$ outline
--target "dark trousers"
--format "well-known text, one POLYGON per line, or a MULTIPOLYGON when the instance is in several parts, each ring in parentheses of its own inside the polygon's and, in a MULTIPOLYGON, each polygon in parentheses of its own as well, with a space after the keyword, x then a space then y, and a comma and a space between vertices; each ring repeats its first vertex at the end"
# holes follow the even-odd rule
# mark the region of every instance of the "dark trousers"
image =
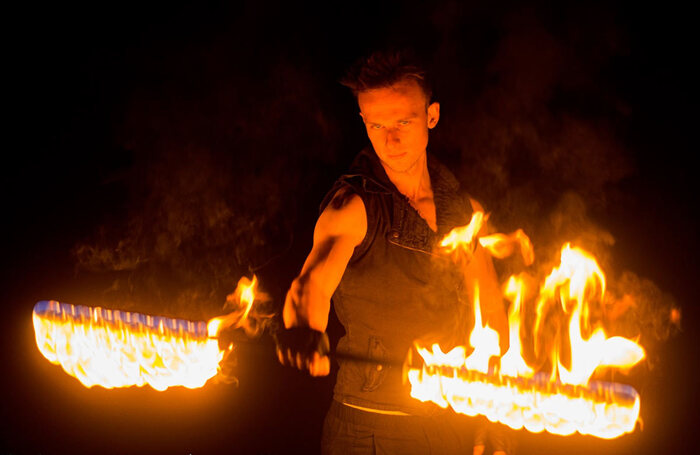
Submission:
POLYGON ((469 420, 450 411, 441 412, 437 415, 429 417, 417 416, 399 416, 379 414, 360 410, 333 401, 324 423, 321 445, 323 455, 330 455, 429 454, 471 454, 473 439, 472 429, 469 420))

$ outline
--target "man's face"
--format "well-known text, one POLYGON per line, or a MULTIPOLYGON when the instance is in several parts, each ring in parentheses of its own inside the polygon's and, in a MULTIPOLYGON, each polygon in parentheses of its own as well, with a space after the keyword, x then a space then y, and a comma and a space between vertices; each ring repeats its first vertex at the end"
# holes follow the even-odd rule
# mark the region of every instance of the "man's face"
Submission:
POLYGON ((396 172, 407 172, 415 166, 425 153, 428 140, 428 131, 437 124, 439 117, 439 103, 433 103, 428 106, 426 96, 418 84, 412 80, 405 80, 389 87, 365 91, 358 94, 358 101, 361 116, 365 124, 368 136, 379 158, 385 166, 396 172))

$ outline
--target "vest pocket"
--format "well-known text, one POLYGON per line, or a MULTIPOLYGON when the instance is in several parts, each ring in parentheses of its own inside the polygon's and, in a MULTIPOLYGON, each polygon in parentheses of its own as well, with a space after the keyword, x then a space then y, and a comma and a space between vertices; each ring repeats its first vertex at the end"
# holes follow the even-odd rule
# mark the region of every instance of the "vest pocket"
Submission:
MULTIPOLYGON (((368 362, 365 366, 365 377, 362 389, 363 392, 371 392, 377 389, 383 382, 385 378, 387 370, 390 367, 381 363, 368 362)), ((380 362, 386 361, 387 355, 387 351, 380 338, 376 337, 369 337, 368 358, 380 362)))

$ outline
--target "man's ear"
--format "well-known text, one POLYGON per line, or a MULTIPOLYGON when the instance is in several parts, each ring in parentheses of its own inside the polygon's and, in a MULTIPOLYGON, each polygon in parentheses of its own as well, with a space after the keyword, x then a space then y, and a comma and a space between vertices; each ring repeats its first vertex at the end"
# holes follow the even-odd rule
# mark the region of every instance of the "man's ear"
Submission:
POLYGON ((360 110, 359 114, 362 119, 362 120, 364 124, 365 120, 364 116, 360 110))
POLYGON ((429 105, 427 110, 428 128, 430 129, 434 128, 437 124, 439 120, 440 114, 440 106, 438 102, 434 102, 429 105))

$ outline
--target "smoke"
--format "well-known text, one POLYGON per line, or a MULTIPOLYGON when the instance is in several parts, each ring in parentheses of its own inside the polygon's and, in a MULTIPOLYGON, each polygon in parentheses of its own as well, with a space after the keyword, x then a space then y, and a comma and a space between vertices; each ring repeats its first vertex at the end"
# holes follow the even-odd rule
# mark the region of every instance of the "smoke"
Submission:
MULTIPOLYGON (((327 185, 326 169, 334 160, 337 131, 320 105, 319 84, 311 68, 291 64, 280 56, 269 61, 263 56, 242 66, 233 41, 218 36, 216 41, 196 48, 173 49, 151 68, 146 66, 124 109, 124 118, 114 135, 129 159, 126 168, 116 170, 110 181, 119 183, 123 200, 92 235, 74 248, 78 271, 105 277, 110 281, 102 296, 107 305, 190 318, 206 319, 217 312, 242 275, 259 270, 288 252, 298 228, 298 213, 316 205, 321 196, 318 187, 327 185)), ((266 283, 266 287, 284 287, 285 283, 266 283)))
POLYGON ((666 293, 650 280, 640 277, 631 271, 623 271, 620 275, 611 280, 604 308, 604 321, 609 330, 617 334, 630 338, 639 337, 639 341, 645 348, 647 352, 647 367, 652 370, 659 361, 661 344, 672 336, 678 334, 681 328, 681 320, 682 312, 672 295, 666 293))
MULTIPOLYGON (((577 50, 570 36, 554 36, 533 11, 518 11, 499 20, 500 38, 493 46, 493 54, 482 57, 485 61, 475 63, 477 67, 449 65, 438 70, 444 80, 440 93, 461 93, 461 99, 446 95, 442 104, 444 114, 435 138, 438 146, 457 158, 459 176, 473 196, 483 201, 504 230, 513 230, 517 221, 545 218, 564 192, 579 194, 591 208, 605 206, 607 187, 619 181, 633 170, 631 156, 618 141, 615 130, 608 124, 623 115, 617 108, 621 101, 614 99, 614 93, 602 90, 596 77, 606 62, 601 57, 589 62, 577 50), (473 85, 469 90, 461 85, 473 85)), ((441 51, 441 60, 469 62, 470 49, 448 49, 441 51)), ((599 49, 602 54, 611 57, 615 46, 611 49, 599 49)), ((532 229, 526 229, 535 237, 532 229)))
MULTIPOLYGON (((611 210, 625 198, 619 186, 637 171, 633 151, 624 144, 630 109, 609 74, 618 59, 628 53, 626 39, 610 10, 588 5, 584 8, 566 7, 551 16, 542 10, 524 8, 501 15, 448 1, 431 16, 439 35, 434 64, 438 82, 437 98, 441 103, 441 119, 431 138, 431 149, 451 165, 466 191, 486 207, 494 231, 510 233, 521 227, 531 239, 535 249, 536 264, 527 270, 539 284, 558 262, 561 247, 566 241, 593 254, 608 276, 608 297, 597 318, 605 323, 608 334, 641 337, 641 344, 652 349, 679 330, 680 310, 673 297, 659 289, 655 284, 628 271, 618 272, 615 254, 615 237, 605 225, 611 210)), ((522 261, 516 259, 495 262, 501 279, 525 270, 522 261)))
MULTIPOLYGON (((131 163, 114 178, 124 187, 124 201, 94 234, 74 248, 78 269, 110 278, 103 295, 116 306, 168 313, 181 317, 206 318, 218 311, 240 276, 262 269, 286 254, 300 225, 312 226, 318 201, 342 168, 342 144, 351 128, 344 123, 357 113, 331 111, 336 76, 327 69, 354 60, 347 55, 327 56, 334 42, 320 42, 311 31, 308 36, 292 34, 288 45, 272 38, 255 46, 241 45, 263 32, 246 27, 244 14, 234 27, 190 46, 142 49, 133 62, 141 72, 132 84, 116 137, 131 163)), ((403 41, 417 33, 431 48, 442 117, 431 137, 430 148, 454 170, 466 191, 484 204, 496 231, 509 233, 521 228, 532 238, 538 270, 551 270, 562 244, 568 241, 594 254, 607 272, 615 269, 614 236, 604 223, 609 210, 622 199, 620 184, 635 172, 634 155, 624 142, 630 107, 609 75, 619 58, 629 51, 611 8, 562 6, 555 12, 526 8, 507 12, 447 1, 431 7, 410 6, 402 20, 374 35, 403 41)), ((641 320, 669 312, 667 304, 651 299, 642 312, 639 330, 653 330, 641 320)), ((270 283, 262 272, 261 278, 279 304, 288 282, 270 283)), ((496 263, 502 277, 521 270, 523 264, 500 261, 496 263)), ((368 41, 355 46, 365 53, 368 41)))
POLYGON ((275 313, 271 297, 266 293, 259 289, 257 277, 255 275, 252 281, 243 276, 239 281, 235 291, 228 295, 223 309, 229 313, 210 320, 208 324, 209 336, 217 336, 220 349, 225 353, 223 358, 219 365, 220 370, 216 378, 217 381, 225 383, 237 383, 236 371, 237 363, 237 345, 241 342, 245 343, 249 338, 257 338, 267 329, 276 330, 274 317, 275 313), (235 329, 241 329, 244 335, 235 329))

